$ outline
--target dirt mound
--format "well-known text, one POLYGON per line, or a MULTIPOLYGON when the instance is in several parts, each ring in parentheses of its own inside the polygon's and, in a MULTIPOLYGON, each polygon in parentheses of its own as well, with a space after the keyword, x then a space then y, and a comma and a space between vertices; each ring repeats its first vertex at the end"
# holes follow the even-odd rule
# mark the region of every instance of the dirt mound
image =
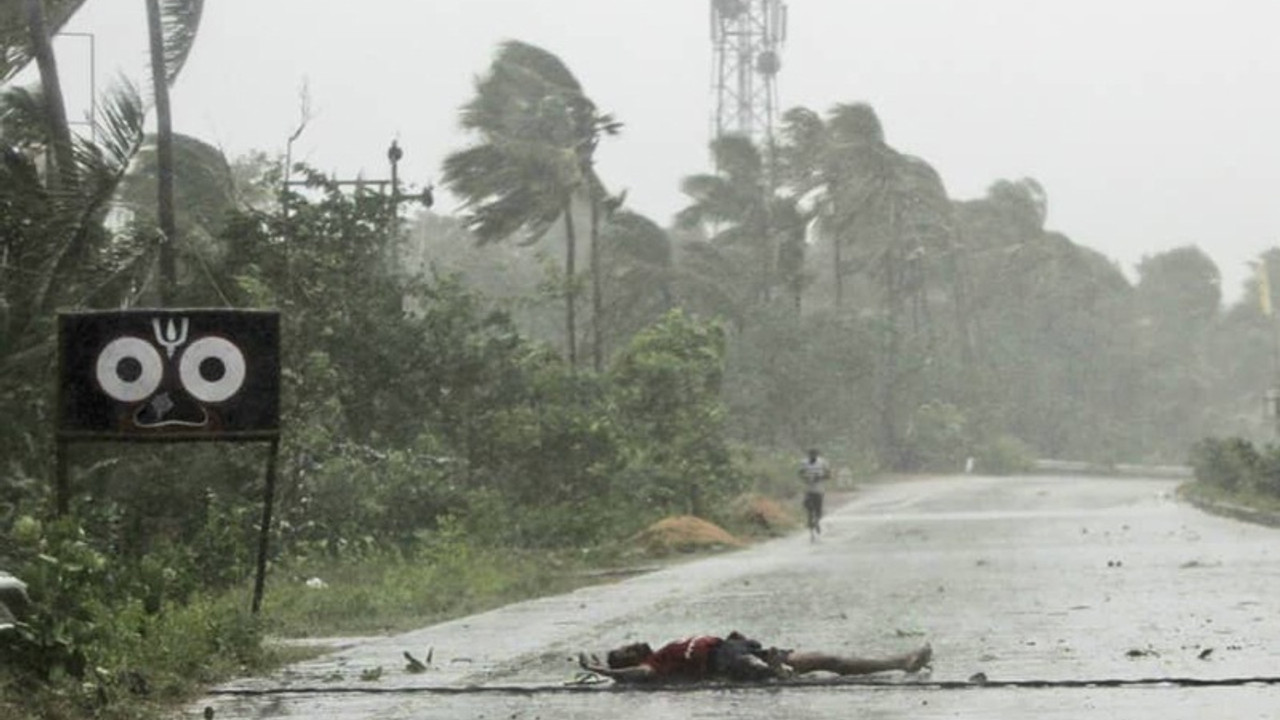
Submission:
POLYGON ((720 527, 705 520, 691 516, 676 516, 662 519, 638 533, 632 539, 632 543, 650 554, 665 555, 674 552, 688 553, 698 551, 740 547, 744 543, 720 527))
POLYGON ((734 501, 732 511, 735 522, 748 529, 749 532, 773 536, 782 535, 799 526, 800 522, 798 516, 774 499, 758 495, 744 495, 734 501))

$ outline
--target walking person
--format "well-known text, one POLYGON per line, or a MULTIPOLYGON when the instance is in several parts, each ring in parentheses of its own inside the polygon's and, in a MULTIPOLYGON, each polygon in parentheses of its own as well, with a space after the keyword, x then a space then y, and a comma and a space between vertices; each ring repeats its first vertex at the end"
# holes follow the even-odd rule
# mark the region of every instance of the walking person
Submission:
POLYGON ((823 503, 826 480, 830 477, 830 468, 825 458, 821 457, 818 449, 812 447, 808 452, 807 458, 802 462, 798 474, 805 483, 805 493, 803 503, 806 513, 808 526, 810 533, 811 541, 816 541, 817 536, 821 534, 821 522, 823 511, 823 503))

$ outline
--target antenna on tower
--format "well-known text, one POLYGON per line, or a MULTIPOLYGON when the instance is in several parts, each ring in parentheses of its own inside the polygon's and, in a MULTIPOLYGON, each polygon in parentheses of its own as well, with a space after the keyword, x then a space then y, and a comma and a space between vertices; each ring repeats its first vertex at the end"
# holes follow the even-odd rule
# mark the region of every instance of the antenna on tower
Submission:
POLYGON ((783 0, 711 0, 711 37, 713 44, 713 89, 715 101, 711 132, 713 140, 728 133, 747 136, 762 148, 772 148, 774 126, 778 108, 777 89, 777 75, 781 68, 781 48, 786 41, 787 8, 783 0))

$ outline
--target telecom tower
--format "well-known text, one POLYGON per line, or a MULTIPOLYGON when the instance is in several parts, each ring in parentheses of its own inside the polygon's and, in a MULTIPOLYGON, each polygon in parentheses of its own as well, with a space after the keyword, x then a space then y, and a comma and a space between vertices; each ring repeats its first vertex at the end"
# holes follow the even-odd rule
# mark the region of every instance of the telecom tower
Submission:
POLYGON ((715 54, 713 74, 715 105, 711 131, 713 139, 728 134, 740 134, 749 137, 767 152, 772 147, 774 126, 778 103, 776 78, 781 66, 780 49, 786 38, 787 7, 782 0, 711 0, 711 35, 715 54))

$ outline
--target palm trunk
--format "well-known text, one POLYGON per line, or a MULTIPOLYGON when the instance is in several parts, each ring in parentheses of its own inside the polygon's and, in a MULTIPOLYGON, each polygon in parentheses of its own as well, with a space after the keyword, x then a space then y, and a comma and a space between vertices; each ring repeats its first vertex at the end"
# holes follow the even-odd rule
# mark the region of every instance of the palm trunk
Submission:
POLYGON ((164 41, 160 15, 159 0, 146 0, 150 42, 151 65, 157 121, 158 216, 161 234, 160 257, 160 304, 167 307, 173 302, 176 285, 176 267, 174 251, 177 235, 174 201, 174 171, 172 123, 164 55, 164 41))
POLYGON ((603 303, 601 270, 599 252, 600 210, 599 191, 593 190, 590 201, 590 270, 592 281, 592 336, 593 343, 592 352, 593 368, 597 373, 603 370, 603 345, 601 325, 603 303))
POLYGON ((575 285, 576 263, 576 235, 572 212, 572 200, 566 200, 563 209, 566 238, 565 282, 566 304, 566 338, 568 359, 571 368, 577 368, 576 313, 576 294, 575 285))
POLYGON ((49 36, 42 0, 26 0, 25 5, 30 39, 40 75, 56 170, 48 174, 50 187, 70 188, 76 186, 76 177, 72 139, 59 77, 56 59, 49 36))
POLYGON ((951 286, 956 328, 959 337, 963 364, 966 369, 970 369, 974 366, 975 345, 967 289, 967 274, 961 251, 962 243, 951 242, 950 250, 946 253, 948 271, 951 277, 951 286))
POLYGON ((761 270, 759 300, 762 305, 767 305, 771 299, 771 291, 773 279, 773 265, 772 261, 773 251, 773 243, 770 230, 772 225, 769 208, 765 208, 761 254, 761 270))
POLYGON ((890 246, 885 250, 883 271, 884 285, 884 301, 886 308, 886 341, 883 376, 881 419, 882 443, 894 470, 903 470, 904 459, 899 434, 899 380, 901 376, 898 366, 901 354, 901 338, 900 327, 903 305, 900 262, 897 253, 898 240, 900 236, 898 210, 895 203, 891 199, 889 208, 890 236, 890 246))
POLYGON ((837 234, 833 234, 833 267, 834 279, 835 307, 837 311, 841 309, 843 304, 843 277, 841 247, 841 237, 837 234))
POLYGON ((899 373, 897 365, 900 353, 900 293, 896 277, 898 270, 894 249, 886 252, 883 271, 885 287, 886 321, 885 325, 886 339, 883 374, 881 417, 881 428, 882 442, 891 467, 895 470, 902 470, 902 456, 898 435, 898 400, 897 388, 899 373))

